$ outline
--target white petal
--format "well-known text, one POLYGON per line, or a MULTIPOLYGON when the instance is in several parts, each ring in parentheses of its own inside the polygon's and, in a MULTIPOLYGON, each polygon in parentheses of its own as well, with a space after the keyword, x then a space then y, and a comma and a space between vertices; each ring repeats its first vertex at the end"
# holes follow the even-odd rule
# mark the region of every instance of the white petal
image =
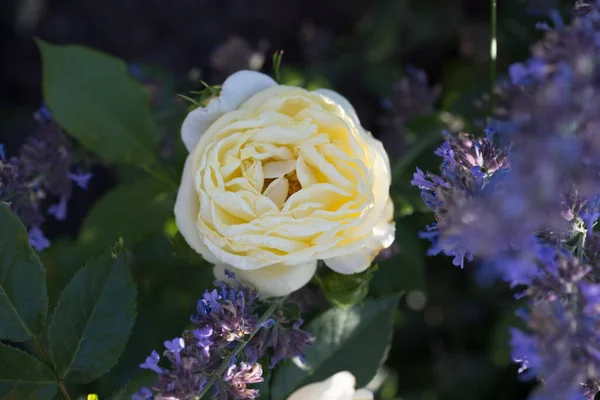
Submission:
POLYGON ((192 156, 190 155, 186 160, 180 186, 178 192, 174 210, 176 222, 179 230, 186 241, 195 251, 199 253, 210 263, 216 263, 217 260, 204 244, 199 234, 197 227, 197 223, 199 212, 199 197, 193 185, 192 156))
POLYGON ((381 215, 381 219, 373 229, 372 234, 366 245, 352 252, 343 255, 330 258, 324 260, 325 264, 330 268, 335 271, 342 274, 352 274, 362 272, 370 266, 374 258, 378 255, 380 251, 390 246, 393 242, 395 238, 395 224, 393 220, 393 204, 389 198, 381 215))
POLYGON ((295 391, 287 400, 352 400, 355 393, 355 386, 356 382, 354 377, 350 372, 344 371, 338 373, 323 381, 307 385, 295 391))
POLYGON ((308 263, 290 266, 282 264, 278 264, 254 270, 242 270, 223 264, 216 264, 213 270, 216 277, 222 280, 228 280, 224 273, 225 269, 228 269, 236 274, 236 277, 242 282, 256 288, 258 290, 261 297, 277 297, 286 295, 299 289, 308 283, 316 272, 317 262, 313 261, 308 263))
POLYGON ((359 389, 359 390, 355 392, 354 396, 351 398, 354 400, 373 400, 374 396, 372 392, 366 389, 359 389))
POLYGON ((182 141, 190 153, 193 150, 202 135, 220 116, 237 108, 245 101, 257 93, 272 86, 278 85, 272 78, 267 75, 254 71, 243 70, 235 73, 226 79, 222 86, 220 96, 209 101, 207 107, 200 107, 189 113, 183 123, 181 130, 182 141))
POLYGON ((333 90, 321 88, 316 90, 317 93, 321 94, 330 99, 335 103, 339 105, 352 120, 356 127, 361 127, 360 121, 356 112, 354 108, 348 100, 343 96, 333 90))

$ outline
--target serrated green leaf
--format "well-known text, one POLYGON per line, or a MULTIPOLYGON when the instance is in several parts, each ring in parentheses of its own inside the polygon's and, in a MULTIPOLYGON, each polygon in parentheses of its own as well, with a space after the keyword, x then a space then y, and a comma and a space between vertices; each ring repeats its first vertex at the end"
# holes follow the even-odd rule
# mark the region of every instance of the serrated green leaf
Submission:
POLYGON ((138 375, 127 382, 124 387, 110 397, 110 400, 131 400, 132 396, 141 389, 142 386, 150 387, 156 382, 157 376, 154 372, 144 371, 138 375))
POLYGON ((136 312, 135 300, 136 296, 136 288, 121 250, 115 254, 109 251, 89 261, 73 278, 62 294, 49 326, 49 345, 59 378, 78 382, 88 382, 101 376, 114 366, 124 349, 134 324, 136 312))
POLYGON ((165 183, 152 178, 145 178, 130 184, 116 187, 101 198, 94 206, 85 219, 81 231, 78 242, 88 250, 89 254, 94 254, 107 248, 116 242, 119 237, 123 237, 125 244, 129 247, 135 246, 148 236, 162 230, 168 219, 172 217, 175 193, 172 187, 165 183))
POLYGON ((56 378, 49 367, 34 357, 16 348, 0 343, 0 397, 4 400, 49 400, 53 398, 57 390, 57 383, 56 378))
POLYGON ((347 309, 337 308, 330 309, 311 322, 306 328, 316 339, 312 346, 308 347, 305 354, 306 361, 304 365, 288 361, 276 370, 272 381, 271 400, 284 400, 298 387, 314 382, 323 380, 340 371, 350 371, 356 378, 358 387, 363 387, 372 379, 384 359, 392 334, 394 313, 397 307, 400 295, 390 297, 365 301, 364 307, 355 307, 347 309))
POLYGON ((408 290, 418 290, 425 291, 426 287, 425 274, 426 261, 425 256, 426 252, 421 243, 414 229, 411 228, 406 221, 400 220, 396 222, 396 235, 394 245, 399 247, 399 253, 386 260, 379 262, 379 269, 375 272, 371 282, 371 288, 377 293, 381 295, 387 295, 408 290))
POLYGON ((155 160, 155 143, 158 137, 156 124, 152 116, 149 96, 140 83, 130 76, 124 61, 100 52, 82 46, 70 45, 60 46, 37 40, 41 52, 44 98, 56 121, 85 147, 108 162, 123 162, 145 165, 152 164, 155 160))
POLYGON ((35 251, 29 246, 27 233, 22 223, 4 204, 0 204, 0 339, 5 339, 17 342, 26 340, 40 332, 46 317, 48 302, 45 280, 45 271, 35 251))

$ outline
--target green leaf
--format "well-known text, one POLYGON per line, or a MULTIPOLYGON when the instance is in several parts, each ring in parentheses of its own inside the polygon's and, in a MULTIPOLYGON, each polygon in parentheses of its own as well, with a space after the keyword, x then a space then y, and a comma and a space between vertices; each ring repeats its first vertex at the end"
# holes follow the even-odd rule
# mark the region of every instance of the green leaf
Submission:
POLYGON ((338 372, 345 370, 351 372, 356 378, 358 387, 364 387, 375 375, 377 370, 383 361, 392 335, 394 313, 401 295, 389 297, 365 301, 364 307, 355 307, 347 309, 337 308, 330 309, 311 322, 306 328, 316 339, 313 345, 307 348, 305 355, 306 363, 300 366, 288 361, 275 371, 271 391, 272 400, 284 400, 297 388, 316 381, 321 381, 338 372))
POLYGON ((358 273, 349 275, 340 274, 330 269, 326 269, 320 274, 313 277, 319 285, 324 295, 332 305, 339 307, 350 307, 363 302, 367 295, 369 290, 369 284, 378 266, 374 265, 362 273, 358 273))
POLYGON ((49 345, 59 377, 77 382, 88 382, 101 376, 113 367, 124 349, 132 329, 136 314, 135 300, 136 296, 136 288, 122 252, 113 253, 109 251, 89 261, 73 278, 62 294, 49 326, 49 345))
POLYGON ((24 341, 40 332, 46 317, 48 305, 48 300, 45 282, 45 271, 35 251, 29 246, 27 233, 22 223, 5 205, 0 203, 0 339, 6 339, 15 342, 24 341))
POLYGON ((0 397, 4 400, 49 400, 53 398, 57 390, 57 383, 56 378, 49 367, 34 357, 16 348, 0 343, 0 397))
POLYGON ((85 219, 79 238, 79 244, 88 249, 88 254, 93 254, 104 250, 116 242, 118 238, 122 237, 127 247, 135 246, 148 236, 162 230, 168 219, 172 217, 175 193, 172 187, 165 183, 152 178, 143 178, 134 183, 116 187, 97 202, 85 219))
POLYGON ((396 235, 394 245, 400 248, 399 253, 386 260, 379 263, 379 269, 375 272, 371 282, 371 288, 377 293, 381 295, 386 295, 408 290, 418 290, 425 291, 426 287, 425 274, 425 269, 426 263, 425 256, 426 252, 421 243, 415 230, 408 224, 406 220, 398 220, 396 224, 396 235))
POLYGON ((150 387, 156 382, 157 378, 156 373, 149 371, 144 371, 138 375, 127 382, 124 387, 110 397, 111 400, 131 400, 132 396, 140 390, 142 386, 150 387))
POLYGON ((56 121, 85 147, 108 162, 124 162, 142 165, 149 165, 155 161, 155 143, 158 137, 158 130, 152 115, 149 96, 140 83, 130 76, 124 61, 94 50, 80 46, 70 45, 63 46, 51 44, 38 39, 37 43, 41 51, 44 98, 56 121))

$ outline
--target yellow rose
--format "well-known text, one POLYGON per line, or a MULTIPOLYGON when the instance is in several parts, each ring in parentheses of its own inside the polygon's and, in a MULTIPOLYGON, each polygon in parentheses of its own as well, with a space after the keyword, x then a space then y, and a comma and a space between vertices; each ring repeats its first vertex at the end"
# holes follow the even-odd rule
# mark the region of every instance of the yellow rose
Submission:
POLYGON ((222 278, 225 267, 232 270, 240 280, 255 286, 263 296, 282 296, 305 286, 314 274, 319 260, 323 260, 328 267, 342 274, 353 274, 366 270, 380 250, 389 246, 394 240, 393 206, 389 196, 390 163, 382 144, 361 126, 355 111, 345 98, 330 90, 308 91, 302 88, 279 85, 267 75, 251 71, 241 71, 231 76, 224 82, 220 96, 211 100, 207 106, 190 112, 182 126, 182 139, 190 153, 186 161, 175 207, 176 224, 189 245, 215 266, 215 274, 222 278))
POLYGON ((338 373, 323 381, 307 385, 294 392, 287 400, 373 400, 373 394, 369 391, 365 389, 355 390, 355 377, 349 372, 344 371, 338 373))

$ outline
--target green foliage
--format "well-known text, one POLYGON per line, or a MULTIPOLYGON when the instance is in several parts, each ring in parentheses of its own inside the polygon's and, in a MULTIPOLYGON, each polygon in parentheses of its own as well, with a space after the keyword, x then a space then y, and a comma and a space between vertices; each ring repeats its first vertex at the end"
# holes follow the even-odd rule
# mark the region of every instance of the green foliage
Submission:
POLYGON ((379 266, 375 265, 361 273, 346 275, 340 274, 330 269, 325 269, 321 275, 316 275, 314 279, 318 284, 329 302, 338 307, 350 307, 363 302, 367 295, 369 290, 369 284, 379 266))
POLYGON ((136 288, 121 251, 113 252, 109 251, 92 260, 76 274, 63 293, 51 320, 48 333, 51 352, 59 378, 79 382, 88 382, 103 375, 116 363, 124 348, 133 327, 136 313, 135 304, 136 288))
POLYGON ((408 290, 419 290, 424 291, 426 286, 425 277, 425 250, 406 220, 401 219, 396 221, 396 236, 394 245, 400 248, 399 252, 390 258, 379 263, 379 270, 375 272, 371 284, 371 288, 379 294, 390 294, 408 290))
POLYGON ((0 203, 0 339, 6 339, 16 342, 27 340, 41 331, 47 313, 48 301, 45 283, 45 271, 37 255, 29 245, 27 233, 22 223, 5 205, 0 203))
POLYGON ((273 68, 273 72, 275 79, 276 82, 281 83, 281 72, 280 72, 283 56, 283 50, 279 50, 274 53, 272 59, 273 68))
POLYGON ((56 378, 52 371, 48 366, 32 356, 18 349, 5 344, 0 343, 0 397, 4 400, 21 400, 25 399, 36 400, 45 400, 52 399, 57 390, 57 385, 56 378))
POLYGON ((141 85, 129 75, 126 64, 121 60, 100 52, 80 46, 70 45, 65 46, 53 45, 38 39, 37 42, 41 52, 43 64, 43 86, 44 98, 56 121, 85 147, 98 155, 107 162, 123 162, 146 166, 156 162, 156 142, 158 138, 157 128, 151 112, 148 94, 141 85))
POLYGON ((95 254, 107 248, 116 242, 118 238, 122 237, 126 246, 130 248, 138 244, 145 238, 163 229, 168 219, 172 217, 175 193, 172 187, 166 183, 152 178, 142 178, 130 184, 118 186, 102 197, 94 206, 85 219, 80 234, 78 242, 87 249, 88 254, 95 254))
POLYGON ((139 391, 142 386, 151 386, 156 380, 156 374, 151 371, 144 371, 133 378, 124 385, 124 387, 110 397, 110 400, 130 400, 135 393, 139 391))
POLYGON ((357 306, 348 309, 334 308, 327 311, 308 324, 306 329, 317 339, 306 351, 306 365, 298 365, 289 361, 275 371, 271 392, 272 400, 283 400, 299 387, 313 382, 323 380, 337 372, 344 370, 351 372, 356 378, 358 387, 362 387, 370 381, 385 358, 392 334, 394 315, 400 295, 373 300, 367 300, 362 308, 357 306))

